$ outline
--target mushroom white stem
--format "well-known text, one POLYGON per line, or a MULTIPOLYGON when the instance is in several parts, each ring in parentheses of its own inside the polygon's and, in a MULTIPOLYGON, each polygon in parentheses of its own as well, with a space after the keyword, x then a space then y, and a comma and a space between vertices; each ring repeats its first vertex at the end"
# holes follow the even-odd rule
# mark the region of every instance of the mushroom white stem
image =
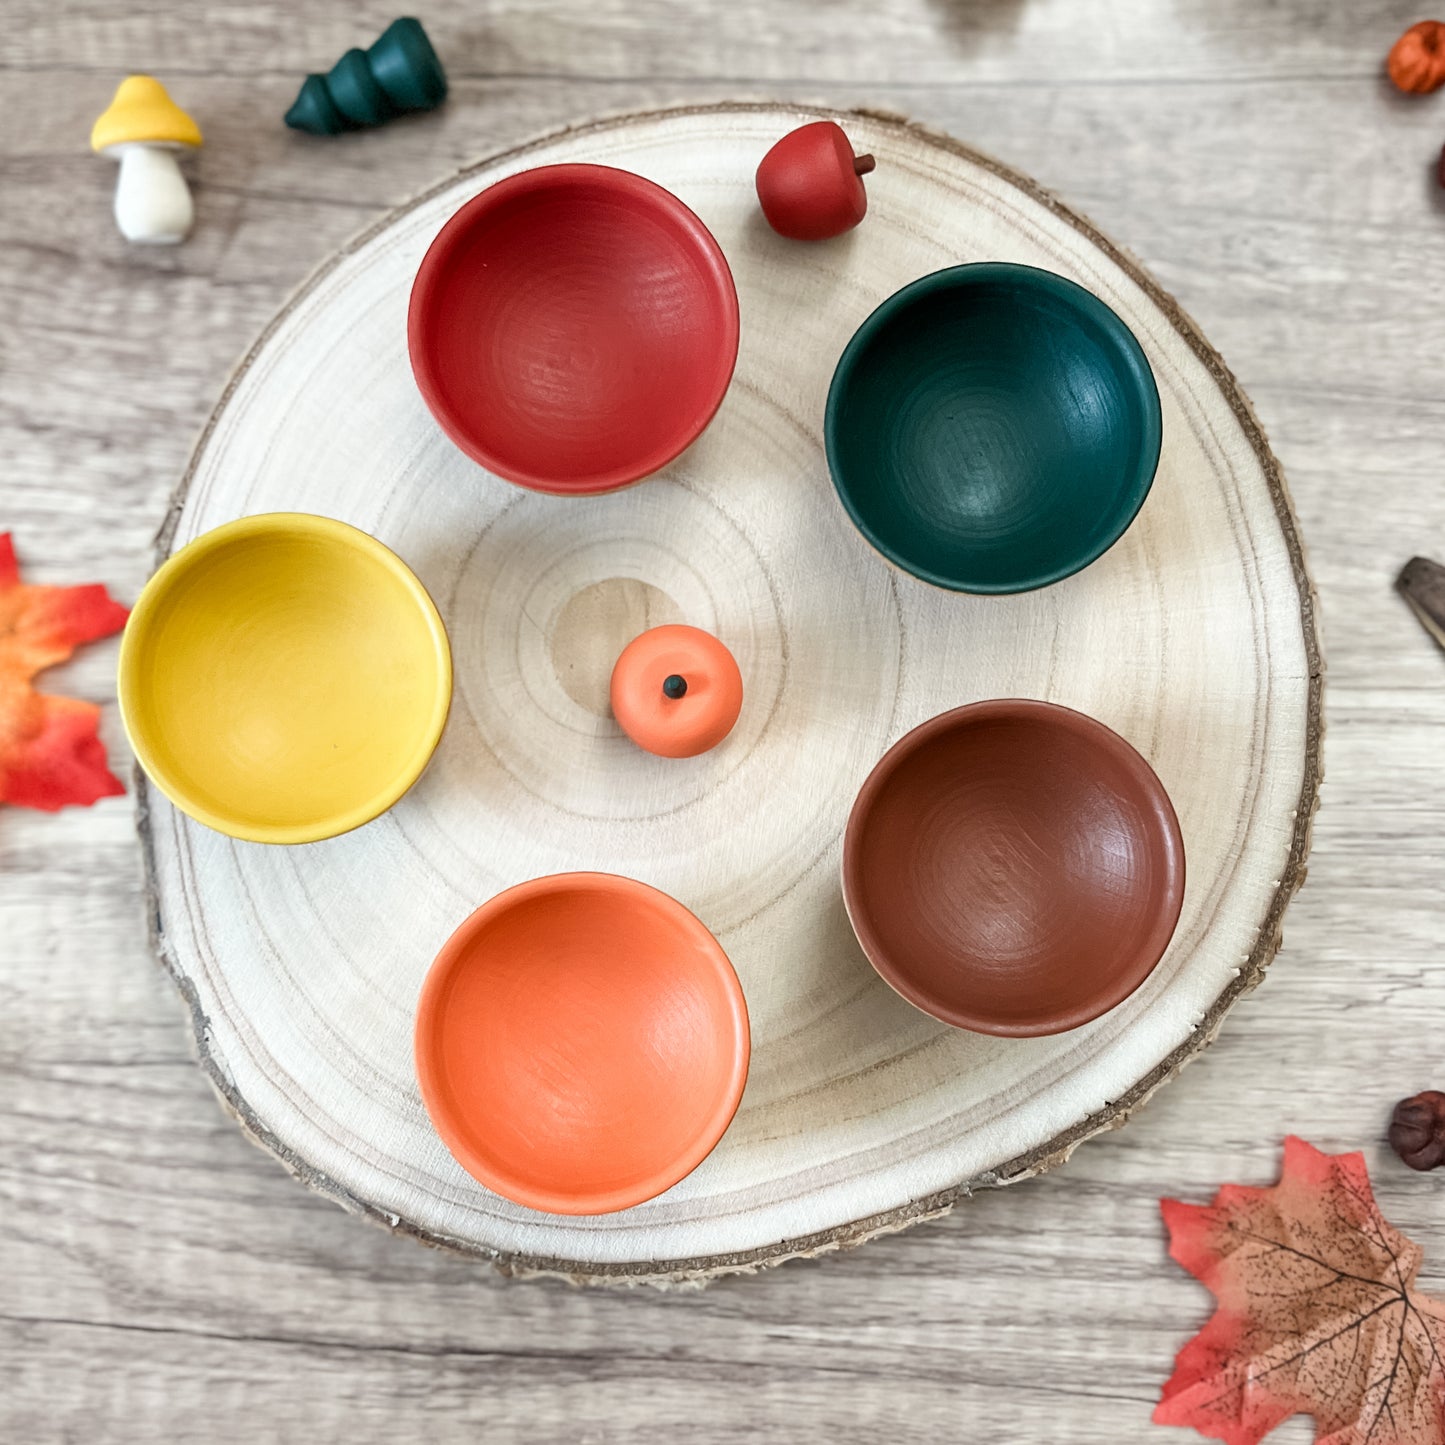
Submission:
POLYGON ((183 240, 190 231, 194 217, 194 207, 189 190, 172 148, 158 143, 129 142, 112 148, 119 158, 120 166, 114 209, 116 221, 126 239, 133 242, 157 244, 174 244, 183 240))

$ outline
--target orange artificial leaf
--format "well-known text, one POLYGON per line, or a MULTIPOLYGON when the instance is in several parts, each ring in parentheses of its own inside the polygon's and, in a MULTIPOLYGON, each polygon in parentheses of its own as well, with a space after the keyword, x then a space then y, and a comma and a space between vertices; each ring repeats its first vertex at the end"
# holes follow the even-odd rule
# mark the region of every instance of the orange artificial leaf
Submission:
POLYGON ((1206 1326, 1181 1350, 1153 1418, 1157 1423, 1185 1425, 1230 1445, 1255 1445, 1274 1427, 1297 1412, 1314 1418, 1317 1445, 1439 1445, 1445 1438, 1445 1304, 1414 1290, 1423 1251, 1386 1222, 1374 1200, 1362 1154, 1325 1155, 1298 1138, 1286 1138, 1280 1182, 1269 1189, 1225 1184, 1209 1207, 1162 1200, 1172 1257, 1211 1289, 1218 1307, 1206 1326))
POLYGON ((122 783, 110 773, 97 731, 99 708, 88 702, 39 694, 30 681, 38 671, 67 659, 77 645, 112 634, 124 626, 128 612, 99 585, 60 588, 21 584, 11 536, 0 533, 0 801, 53 811, 69 803, 84 804, 124 792, 122 783))

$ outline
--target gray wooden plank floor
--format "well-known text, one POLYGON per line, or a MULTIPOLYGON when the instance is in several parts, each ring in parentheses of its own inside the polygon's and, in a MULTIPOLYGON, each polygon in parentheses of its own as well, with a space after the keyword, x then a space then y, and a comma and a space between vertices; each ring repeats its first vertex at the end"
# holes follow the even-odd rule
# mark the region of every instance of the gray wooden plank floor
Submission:
MULTIPOLYGON (((1284 1132, 1368 1154, 1386 1214, 1426 1246, 1426 1282, 1445 1292, 1445 1179, 1408 1175, 1381 1143, 1387 1109, 1398 1095, 1444 1082, 1445 971, 1436 965, 1445 922, 1445 661, 1390 590, 1395 569, 1416 550, 1445 557, 1445 315, 1438 300, 1445 203, 1429 176, 1445 134, 1445 97, 1406 102, 1381 80, 1381 56, 1417 11, 1394 0, 890 0, 477 0, 430 0, 421 12, 454 80, 443 112, 323 144, 278 124, 300 75, 373 38, 392 14, 379 4, 0 0, 0 513, 37 581, 107 580, 126 599, 140 587, 166 497, 230 365, 310 266, 386 208, 462 162, 550 126, 648 102, 747 95, 886 106, 944 128, 1049 184, 1139 255, 1197 318, 1249 391, 1288 471, 1320 591, 1329 659, 1327 780, 1310 875, 1266 984, 1234 1012, 1219 1043, 1121 1133, 1085 1146, 1062 1173, 974 1201, 947 1220, 854 1252, 689 1294, 576 1292, 555 1284, 519 1284, 382 1234, 304 1192, 227 1123, 190 1059, 183 1012, 147 951, 129 799, 50 817, 0 809, 0 1439, 19 1442, 553 1440, 1108 1442, 1169 1437, 1147 1420, 1175 1350, 1208 1314, 1206 1293, 1166 1260, 1156 1198, 1204 1198, 1220 1180, 1270 1181, 1284 1132), (203 125, 196 235, 176 251, 127 250, 109 218, 112 165, 87 153, 87 129, 121 75, 156 71, 203 125)), ((48 683, 103 702, 113 760, 126 757, 113 706, 114 645, 98 645, 48 683)), ((1310 1438, 1298 1420, 1278 1440, 1310 1438)))

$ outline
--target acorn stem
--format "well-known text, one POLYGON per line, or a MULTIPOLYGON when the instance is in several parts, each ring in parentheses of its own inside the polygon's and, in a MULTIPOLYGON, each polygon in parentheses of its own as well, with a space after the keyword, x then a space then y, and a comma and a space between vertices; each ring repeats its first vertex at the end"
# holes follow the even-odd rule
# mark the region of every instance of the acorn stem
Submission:
POLYGON ((685 678, 677 674, 673 674, 665 678, 662 685, 663 692, 666 697, 673 700, 680 699, 686 694, 688 685, 685 678))
POLYGON ((873 171, 876 167, 876 161, 872 153, 854 156, 854 172, 859 176, 865 175, 873 171))

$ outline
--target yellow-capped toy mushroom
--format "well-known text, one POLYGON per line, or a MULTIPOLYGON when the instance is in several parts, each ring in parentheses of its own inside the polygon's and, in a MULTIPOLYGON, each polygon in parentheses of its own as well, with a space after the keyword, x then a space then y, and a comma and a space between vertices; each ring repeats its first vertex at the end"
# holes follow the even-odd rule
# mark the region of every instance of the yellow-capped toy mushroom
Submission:
POLYGON ((202 134, 193 119, 172 101, 163 84, 148 75, 132 75, 120 84, 109 107, 95 122, 90 139, 93 151, 113 154, 121 162, 114 207, 116 221, 123 235, 132 242, 167 244, 179 243, 189 233, 194 217, 193 200, 176 160, 180 152, 202 146, 202 134))

